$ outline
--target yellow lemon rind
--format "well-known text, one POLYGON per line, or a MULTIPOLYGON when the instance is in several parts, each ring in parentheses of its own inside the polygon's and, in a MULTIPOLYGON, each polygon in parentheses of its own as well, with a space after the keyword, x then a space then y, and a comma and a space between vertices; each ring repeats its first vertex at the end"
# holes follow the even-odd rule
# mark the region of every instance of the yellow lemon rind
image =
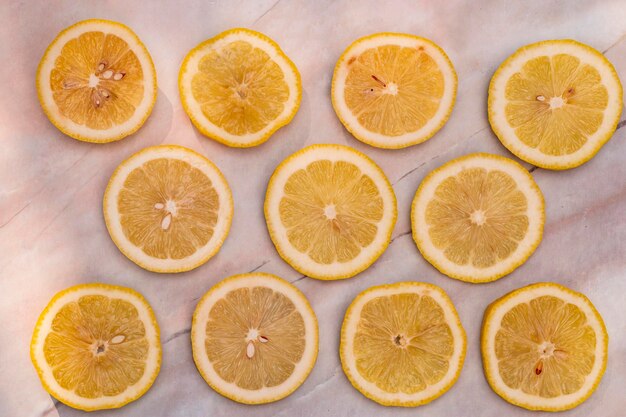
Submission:
POLYGON ((85 411, 90 411, 119 408, 142 397, 151 387, 159 374, 162 360, 162 349, 160 341, 160 330, 154 312, 149 304, 142 294, 130 288, 115 285, 100 283, 89 283, 76 285, 65 289, 54 295, 40 315, 35 326, 31 340, 30 347, 30 357, 44 388, 49 394, 63 403, 73 408, 85 411), (97 288, 105 290, 112 290, 124 292, 131 295, 143 304, 150 316, 151 323, 154 327, 156 334, 156 339, 158 343, 154 346, 158 352, 157 356, 158 360, 155 370, 151 376, 148 383, 135 395, 121 402, 113 403, 98 407, 91 407, 62 398, 43 378, 43 371, 42 366, 36 361, 36 343, 40 335, 43 320, 53 305, 67 295, 78 290, 86 289, 87 288, 97 288))
POLYGON ((359 293, 349 306, 345 314, 341 330, 340 349, 340 359, 344 373, 352 385, 356 389, 369 399, 385 406, 415 407, 427 404, 440 397, 452 388, 460 376, 465 360, 467 349, 467 336, 460 319, 459 315, 450 298, 443 289, 433 284, 421 282, 400 282, 393 284, 385 284, 371 287, 359 293), (454 324, 458 329, 462 335, 459 365, 451 381, 434 394, 427 398, 417 401, 402 402, 384 399, 378 397, 366 390, 349 370, 347 364, 349 360, 345 347, 347 342, 345 335, 349 320, 353 314, 353 311, 358 302, 365 296, 370 293, 388 289, 392 290, 405 288, 409 289, 415 287, 422 287, 439 293, 448 305, 446 306, 454 316, 455 322, 450 324, 454 324))
POLYGON ((199 300, 193 314, 190 338, 192 346, 192 356, 197 369, 206 383, 215 391, 224 397, 239 403, 251 405, 264 404, 281 400, 289 396, 301 386, 310 374, 316 362, 319 350, 319 330, 317 318, 307 298, 297 287, 285 280, 273 274, 259 272, 249 273, 237 274, 224 279, 209 289, 199 300), (283 285, 287 284, 299 294, 300 300, 308 313, 314 322, 314 349, 312 361, 308 367, 306 372, 288 389, 276 396, 264 398, 262 400, 254 401, 241 396, 235 395, 219 387, 208 375, 200 364, 200 353, 194 347, 196 338, 201 337, 200 334, 204 329, 198 329, 200 318, 198 317, 200 308, 212 293, 223 287, 227 287, 229 283, 255 275, 280 282, 283 285))
MULTIPOLYGON (((380 32, 363 37, 356 40, 346 48, 338 60, 334 69, 331 87, 331 101, 334 111, 344 127, 358 140, 364 143, 374 147, 386 149, 400 149, 422 143, 433 137, 446 123, 449 119, 455 105, 458 86, 458 76, 450 59, 443 49, 438 45, 429 39, 410 34, 391 32, 380 32), (442 118, 439 124, 429 132, 413 140, 399 143, 388 143, 370 139, 367 135, 361 134, 359 130, 346 121, 339 109, 337 101, 339 96, 342 92, 336 90, 336 84, 339 70, 342 68, 353 48, 360 44, 379 37, 403 37, 416 40, 427 44, 441 54, 447 64, 454 80, 451 104, 442 118)), ((389 136, 390 140, 395 137, 389 136)))
MULTIPOLYGON (((191 149, 177 145, 158 145, 145 148, 133 154, 124 160, 115 170, 111 176, 104 194, 103 203, 103 214, 107 230, 116 247, 130 260, 142 268, 149 271, 159 273, 175 273, 186 272, 195 269, 209 261, 220 250, 228 235, 231 227, 234 210, 234 204, 231 190, 226 179, 221 171, 214 163, 203 155, 191 149), (186 265, 174 268, 162 268, 156 267, 133 257, 124 247, 122 243, 112 231, 112 224, 113 220, 109 217, 107 206, 109 202, 111 188, 119 172, 128 162, 142 154, 153 150, 155 148, 163 148, 185 152, 192 154, 200 158, 210 166, 214 170, 226 193, 224 196, 218 195, 225 198, 230 209, 228 215, 225 219, 225 233, 215 243, 214 248, 201 259, 196 262, 186 265)), ((212 182, 215 178, 209 178, 212 182)))
POLYGON ((157 75, 153 60, 146 47, 137 35, 127 26, 121 23, 104 19, 88 19, 76 23, 62 30, 48 46, 38 65, 36 76, 36 85, 38 97, 41 107, 49 121, 60 131, 64 134, 74 139, 85 142, 101 144, 118 141, 137 132, 144 124, 150 115, 156 102, 157 94, 157 75), (64 126, 62 122, 54 118, 49 108, 42 103, 44 103, 42 90, 44 89, 41 71, 44 63, 49 59, 48 56, 51 49, 62 36, 81 26, 93 23, 101 23, 116 26, 125 30, 139 45, 147 60, 150 64, 150 68, 145 70, 152 73, 153 77, 153 92, 150 104, 147 110, 141 119, 135 126, 119 134, 103 140, 91 138, 73 131, 64 126))
POLYGON ((545 202, 543 194, 530 173, 514 160, 498 155, 483 153, 473 153, 452 160, 442 165, 429 173, 422 181, 417 190, 411 206, 412 237, 419 251, 424 258, 441 273, 451 278, 470 283, 475 283, 479 284, 493 282, 511 273, 527 261, 536 250, 542 240, 545 223, 545 202), (425 239, 421 236, 415 224, 417 202, 423 190, 424 185, 438 173, 451 165, 464 160, 476 157, 478 156, 495 159, 504 162, 513 164, 519 167, 520 172, 524 172, 529 179, 533 190, 538 196, 542 206, 539 232, 538 239, 532 243, 523 256, 509 268, 493 275, 482 279, 478 279, 468 275, 454 273, 449 270, 423 249, 423 243, 425 239))
POLYGON ((562 39, 560 40, 547 40, 534 43, 521 47, 504 61, 496 70, 490 82, 488 92, 488 119, 492 130, 503 145, 512 153, 519 158, 529 163, 541 168, 553 170, 565 170, 577 167, 591 160, 611 138, 616 130, 622 113, 623 105, 623 89, 618 75, 613 65, 602 53, 587 45, 571 39, 562 39), (517 138, 510 141, 498 127, 495 117, 493 109, 495 98, 494 96, 495 84, 501 74, 508 65, 518 57, 526 52, 543 46, 555 44, 559 43, 571 45, 575 45, 596 56, 605 64, 610 71, 619 88, 618 95, 619 109, 611 127, 603 137, 590 152, 575 160, 552 163, 533 158, 525 154, 524 147, 517 138))
POLYGON ((564 286, 554 282, 538 282, 512 291, 493 301, 486 309, 484 313, 481 329, 481 353, 483 364, 483 369, 486 379, 493 391, 506 401, 516 406, 530 410, 555 412, 568 410, 576 407, 588 399, 596 390, 606 370, 608 359, 608 348, 609 336, 604 322, 600 314, 590 300, 583 294, 572 290, 564 286), (488 331, 493 324, 491 318, 493 314, 503 303, 520 294, 533 289, 543 287, 551 287, 555 289, 572 295, 580 299, 583 303, 589 307, 601 327, 604 338, 603 350, 604 354, 600 371, 591 389, 578 399, 562 407, 548 407, 521 402, 511 397, 498 387, 489 371, 492 365, 490 355, 487 351, 487 346, 488 342, 487 337, 488 331))
POLYGON ((246 28, 234 28, 223 32, 216 36, 202 42, 192 49, 185 57, 181 65, 178 78, 178 83, 180 96, 184 111, 190 119, 195 127, 205 136, 229 147, 241 148, 245 148, 257 146, 265 142, 277 131, 291 122, 298 110, 301 102, 302 94, 302 85, 301 76, 296 66, 275 41, 262 33, 246 28), (296 94, 296 99, 292 110, 284 118, 273 120, 271 129, 268 132, 257 139, 249 142, 236 142, 210 131, 193 113, 190 108, 188 101, 193 100, 183 83, 183 76, 188 70, 188 62, 193 56, 207 46, 211 45, 217 41, 233 34, 240 34, 244 36, 255 37, 265 42, 273 49, 274 49, 292 71, 296 80, 295 91, 290 88, 290 94, 296 94))

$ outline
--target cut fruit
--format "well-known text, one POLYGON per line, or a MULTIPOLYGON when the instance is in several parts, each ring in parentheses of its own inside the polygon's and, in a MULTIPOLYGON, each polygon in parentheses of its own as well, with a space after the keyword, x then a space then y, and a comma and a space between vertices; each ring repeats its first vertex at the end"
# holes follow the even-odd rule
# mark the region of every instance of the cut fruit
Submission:
POLYGON ((201 299, 194 312, 191 333, 193 356, 196 366, 205 380, 215 391, 232 400, 247 404, 258 404, 276 401, 288 396, 302 384, 312 370, 318 354, 318 328, 316 316, 304 295, 292 284, 273 275, 261 273, 249 273, 230 277, 211 288, 201 299))
POLYGON ((495 392, 510 403, 530 410, 560 411, 570 409, 585 401, 596 389, 606 368, 608 349, 608 335, 601 316, 586 296, 554 283, 538 283, 513 291, 492 303, 487 309, 483 320, 481 349, 485 374, 490 385, 495 392))
POLYGON ((156 101, 157 85, 155 68, 147 50, 134 32, 120 23, 96 19, 79 22, 62 31, 48 47, 39 65, 37 76, 37 89, 40 103, 45 113, 53 124, 66 135, 82 141, 104 143, 121 139, 137 131, 149 116, 156 101))
POLYGON ((443 50, 430 40, 408 34, 388 33, 378 33, 359 39, 350 45, 342 55, 336 65, 332 83, 332 103, 336 113, 343 124, 358 140, 373 146, 383 148, 402 148, 423 142, 433 136, 447 121, 454 105, 457 87, 457 77, 451 62, 443 50))
POLYGON ((503 144, 518 157, 534 165, 549 169, 566 169, 576 167, 591 159, 610 138, 616 129, 622 110, 622 87, 614 67, 601 53, 590 47, 572 40, 552 40, 526 45, 504 61, 495 73, 489 86, 488 115, 493 130, 503 144))
POLYGON ((66 289, 55 295, 38 319, 31 342, 31 358, 45 389, 53 396, 68 406, 87 411, 117 408, 141 397, 151 386, 159 373, 161 358, 161 349, 158 325, 151 307, 142 295, 128 288, 103 284, 83 284, 66 289))
POLYGON ((263 143, 277 130, 290 122, 299 108, 302 92, 300 75, 296 67, 275 42, 263 34, 247 29, 237 28, 222 33, 200 44, 189 52, 182 64, 179 76, 179 88, 183 107, 193 123, 202 134, 226 145, 234 147, 250 147, 263 143))
POLYGON ((150 271, 166 273, 187 271, 202 265, 218 252, 228 233, 233 215, 233 203, 230 189, 220 170, 205 157, 187 148, 173 145, 160 145, 146 148, 122 162, 113 174, 106 189, 103 202, 105 222, 112 239, 121 252, 138 265, 150 271))
POLYGON ((296 270, 310 277, 326 280, 349 278, 366 269, 383 253, 389 243, 397 215, 396 198, 388 180, 380 168, 365 155, 349 147, 337 145, 314 145, 303 149, 284 160, 276 169, 269 182, 265 202, 265 216, 270 236, 280 256, 296 270))
POLYGON ((411 407, 426 404, 442 395, 452 387, 460 375, 466 352, 466 335, 454 306, 449 298, 442 289, 431 284, 415 282, 402 282, 394 284, 372 287, 359 294, 347 309, 341 332, 340 356, 344 372, 354 387, 370 399, 384 405, 411 407))
POLYGON ((455 159, 434 170, 422 181, 413 200, 411 216, 413 237, 419 250, 426 260, 447 276, 464 281, 478 283, 493 281, 510 273, 528 259, 541 241, 545 216, 543 195, 529 172, 516 162, 500 156, 477 153, 455 159))

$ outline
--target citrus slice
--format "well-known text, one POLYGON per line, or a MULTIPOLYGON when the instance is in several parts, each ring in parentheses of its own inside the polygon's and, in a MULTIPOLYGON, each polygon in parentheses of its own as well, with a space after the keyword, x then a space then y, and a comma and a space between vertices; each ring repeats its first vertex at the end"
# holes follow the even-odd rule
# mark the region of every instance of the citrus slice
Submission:
POLYGON ((554 283, 538 283, 515 290, 495 301, 487 309, 483 320, 481 349, 485 374, 492 389, 508 402, 524 408, 534 410, 557 411, 571 409, 586 400, 596 389, 606 368, 608 347, 608 335, 601 316, 586 296, 554 283))
POLYGON ((121 252, 144 269, 162 273, 187 271, 202 265, 218 252, 228 233, 233 215, 233 203, 230 189, 220 170, 205 157, 187 148, 173 145, 161 145, 146 148, 123 161, 112 175, 104 195, 103 210, 107 228, 112 239, 121 252))
POLYGON ((226 31, 200 44, 190 51, 182 63, 179 76, 179 88, 183 107, 193 123, 202 134, 231 147, 250 147, 263 143, 277 130, 290 122, 299 108, 302 92, 300 75, 295 65, 272 39, 260 33, 247 29, 238 28, 226 31))
POLYGON ((161 358, 161 349, 158 325, 151 307, 141 294, 128 288, 103 284, 84 284, 68 288, 55 295, 41 314, 36 324, 31 343, 31 358, 45 389, 53 396, 68 406, 87 411, 120 407, 141 397, 151 386, 159 373, 161 358))
POLYGON ((48 47, 39 65, 37 76, 37 89, 40 103, 49 120, 63 133, 78 140, 99 143, 109 142, 121 139, 137 131, 149 116, 156 101, 157 85, 155 68, 146 48, 134 32, 120 23, 96 19, 92 19, 79 22, 62 31, 48 47))
POLYGON ((366 269, 383 253, 389 243, 397 215, 396 198, 388 180, 380 168, 365 155, 349 147, 337 145, 312 145, 297 152, 286 159, 277 167, 270 180, 265 198, 265 215, 270 236, 280 256, 296 270, 310 277, 326 280, 349 278, 366 269))
POLYGON ((336 64, 332 84, 332 103, 336 113, 343 124, 358 140, 373 146, 383 148, 402 148, 423 142, 433 136, 447 121, 454 105, 457 87, 457 76, 449 58, 439 46, 427 39, 407 34, 389 33, 378 33, 357 40, 346 49, 336 64))
POLYGON ((541 241, 545 216, 543 195, 529 172, 517 163, 507 158, 495 155, 476 153, 455 159, 432 171, 421 183, 413 201, 411 214, 413 238, 425 259, 447 276, 464 281, 477 283, 493 281, 510 273, 529 258, 541 241))
POLYGON ((591 159, 610 138, 616 129, 622 110, 622 86, 613 65, 599 52, 588 46, 572 40, 551 40, 528 45, 520 49, 502 63, 492 78, 489 89, 488 110, 489 120, 493 130, 504 145, 519 158, 540 167, 550 169, 566 169, 576 167, 591 159))
POLYGON ((263 273, 249 273, 229 277, 213 287, 202 297, 194 312, 191 333, 193 356, 196 366, 207 383, 220 394, 235 401, 248 404, 258 404, 276 401, 288 396, 302 384, 312 370, 318 354, 318 328, 316 316, 305 297, 295 286, 276 276, 263 273))
POLYGON ((415 282, 401 282, 394 284, 371 287, 358 295, 347 309, 341 332, 340 354, 343 370, 354 387, 370 399, 384 405, 412 407, 428 403, 442 395, 452 387, 460 375, 466 352, 466 335, 452 301, 442 289, 431 284, 415 282))

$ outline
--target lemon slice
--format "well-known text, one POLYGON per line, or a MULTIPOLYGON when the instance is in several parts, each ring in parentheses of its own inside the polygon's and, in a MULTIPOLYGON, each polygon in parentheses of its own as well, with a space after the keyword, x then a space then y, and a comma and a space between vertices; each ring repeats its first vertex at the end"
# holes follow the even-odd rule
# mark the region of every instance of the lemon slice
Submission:
POLYGON ((316 316, 304 295, 293 285, 273 275, 261 273, 249 273, 230 277, 211 288, 201 299, 194 312, 191 333, 193 356, 196 366, 207 383, 220 394, 235 401, 248 404, 258 404, 276 401, 288 396, 302 384, 314 366, 318 351, 318 328, 316 316))
POLYGON ((558 411, 570 409, 585 401, 597 388, 607 365, 608 335, 601 316, 586 296, 554 283, 538 283, 515 290, 495 301, 486 309, 483 322, 481 347, 484 369, 488 381, 494 391, 507 401, 521 407, 533 410, 558 411))
POLYGON ((401 282, 394 284, 371 287, 358 295, 347 309, 341 332, 340 356, 344 372, 354 387, 370 399, 384 405, 411 407, 426 404, 442 395, 452 387, 460 375, 466 352, 466 335, 454 306, 442 288, 427 283, 411 282, 401 282))
POLYGON ((45 389, 53 396, 68 406, 87 411, 120 407, 141 397, 152 385, 160 369, 161 351, 158 325, 151 307, 142 295, 128 288, 102 284, 82 284, 67 289, 56 294, 41 314, 36 324, 31 343, 31 358, 45 389))
POLYGON ((299 272, 314 278, 326 280, 349 278, 366 269, 383 253, 389 243, 397 215, 396 198, 389 182, 380 168, 365 155, 349 147, 337 145, 314 145, 303 149, 287 158, 277 167, 269 182, 265 202, 265 215, 270 236, 281 257, 299 272))
POLYGON ((40 62, 37 74, 37 91, 42 108, 52 123, 65 134, 81 141, 104 143, 121 139, 137 131, 149 116, 156 101, 157 85, 156 74, 152 60, 145 46, 129 28, 117 22, 94 19, 79 22, 62 31, 49 46, 40 62))
POLYGON ((381 148, 402 148, 423 142, 433 136, 447 121, 454 105, 457 87, 457 77, 451 62, 443 50, 430 40, 408 34, 388 33, 378 33, 357 40, 346 49, 336 64, 332 84, 332 103, 337 115, 345 127, 360 141, 381 148))
POLYGON ((610 138, 616 129, 622 110, 622 87, 614 67, 601 53, 590 47, 572 40, 553 40, 530 44, 520 49, 502 63, 492 78, 489 89, 488 111, 490 124, 501 142, 514 154, 524 160, 539 167, 551 169, 566 169, 576 167, 591 159, 610 138))
POLYGON ((418 248, 426 260, 447 276, 464 281, 477 283, 493 281, 510 273, 528 259, 541 241, 545 217, 543 195, 529 172, 516 162, 500 156, 477 153, 454 159, 428 174, 419 187, 413 201, 411 215, 413 236, 418 248))
POLYGON ((228 233, 233 215, 233 203, 230 189, 225 179, 217 167, 202 155, 181 146, 161 145, 146 148, 123 161, 111 177, 104 196, 104 217, 108 231, 117 247, 131 260, 143 268, 155 272, 179 272, 191 270, 201 265, 218 252, 228 233))
POLYGON ((226 31, 200 44, 190 51, 182 63, 179 76, 179 88, 183 107, 193 123, 202 134, 231 147, 251 147, 263 143, 277 130, 290 122, 299 108, 302 92, 300 74, 293 63, 273 40, 262 34, 248 29, 238 28, 226 31))

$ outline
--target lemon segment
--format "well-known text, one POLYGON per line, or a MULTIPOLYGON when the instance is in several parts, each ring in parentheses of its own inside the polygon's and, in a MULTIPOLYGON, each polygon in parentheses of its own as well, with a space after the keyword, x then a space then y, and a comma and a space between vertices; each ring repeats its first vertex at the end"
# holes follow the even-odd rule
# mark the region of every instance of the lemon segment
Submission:
POLYGON ((388 244, 397 215, 395 195, 385 175, 375 163, 364 155, 348 147, 336 145, 313 145, 293 154, 277 167, 269 182, 265 203, 265 215, 270 235, 281 257, 299 272, 318 279, 336 279, 352 277, 372 264, 382 253, 388 244))
POLYGON ((131 260, 146 269, 157 272, 178 272, 190 270, 204 263, 218 251, 224 241, 230 226, 233 210, 232 196, 226 180, 216 166, 207 159, 191 150, 180 146, 164 145, 147 148, 135 154, 121 164, 112 176, 104 196, 104 214, 108 230, 116 245, 131 260))
POLYGON ((530 174, 523 167, 511 160, 500 156, 485 154, 471 154, 451 161, 430 173, 419 186, 414 199, 411 213, 413 237, 422 255, 440 271, 450 277, 469 282, 485 282, 492 281, 508 274, 524 262, 534 252, 542 237, 545 214, 543 196, 530 174))
POLYGON ((608 337, 602 318, 591 303, 585 296, 554 283, 539 283, 516 290, 495 301, 486 309, 482 333, 482 353, 485 372, 490 386, 505 400, 521 407, 534 410, 559 411, 573 408, 589 397, 596 388, 606 367, 608 337))
POLYGON ((121 139, 133 133, 141 127, 151 112, 156 99, 156 75, 153 63, 147 50, 136 35, 127 27, 119 23, 103 20, 92 19, 79 22, 60 33, 47 49, 39 65, 37 76, 37 88, 41 104, 50 121, 62 132, 76 139, 90 142, 103 143, 121 139))
POLYGON ((298 70, 276 43, 263 34, 251 30, 238 28, 227 31, 200 44, 187 55, 181 67, 179 77, 179 88, 184 108, 194 124, 203 134, 229 146, 238 147, 255 146, 267 140, 276 130, 290 122, 299 107, 301 96, 301 82, 298 70))
POLYGON ((501 141, 509 150, 522 159, 537 166, 550 169, 565 169, 575 167, 591 159, 610 138, 615 130, 622 111, 622 87, 614 67, 601 53, 586 45, 570 40, 554 40, 541 42, 525 46, 517 51, 500 66, 490 82, 488 114, 492 128, 501 141))
POLYGON ((435 134, 449 118, 456 97, 457 76, 449 59, 441 48, 429 40, 408 34, 380 33, 359 39, 349 46, 337 62, 333 77, 331 97, 334 109, 344 126, 358 139, 373 146, 384 148, 401 148, 423 142, 435 134))
POLYGON ((43 385, 50 394, 69 406, 88 411, 120 407, 142 396, 151 386, 159 372, 161 357, 158 325, 150 306, 141 295, 127 288, 101 284, 86 284, 69 288, 57 294, 50 302, 39 318, 31 341, 31 357, 43 385))
POLYGON ((219 393, 235 401, 250 404, 273 402, 288 396, 302 384, 310 372, 316 360, 318 349, 318 331, 316 317, 304 295, 291 284, 273 275, 258 273, 232 276, 210 289, 199 302, 194 313, 191 336, 194 360, 199 371, 208 384, 219 393))
POLYGON ((462 368, 466 349, 466 335, 451 300, 440 288, 430 284, 411 282, 373 287, 359 294, 348 308, 342 327, 340 353, 343 369, 353 386, 369 398, 383 405, 402 406, 415 406, 425 404, 444 394, 456 382, 462 368))

